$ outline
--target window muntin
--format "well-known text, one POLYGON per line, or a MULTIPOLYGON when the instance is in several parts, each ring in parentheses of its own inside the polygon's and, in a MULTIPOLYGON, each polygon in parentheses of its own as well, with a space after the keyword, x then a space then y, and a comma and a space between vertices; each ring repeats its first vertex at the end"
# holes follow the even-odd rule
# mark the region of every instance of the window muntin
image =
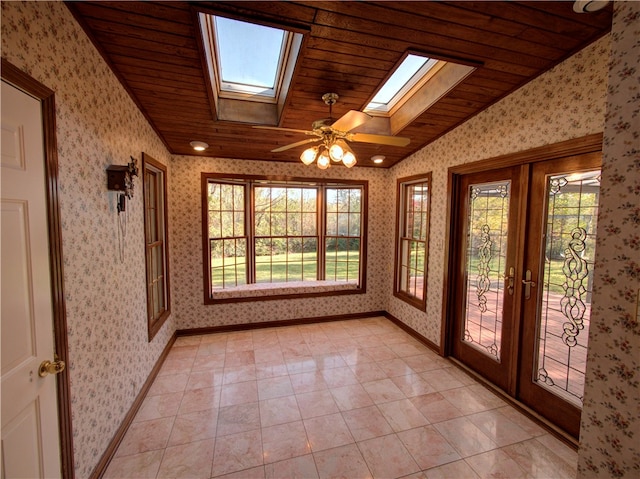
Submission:
POLYGON ((149 341, 153 338, 170 313, 170 301, 168 263, 168 243, 167 230, 166 167, 143 153, 144 197, 145 247, 147 298, 147 316, 149 341))
POLYGON ((427 175, 398 180, 398 212, 398 226, 396 238, 396 262, 394 295, 421 309, 426 309, 426 289, 430 207, 430 191, 431 173, 427 175))
POLYGON ((427 74, 439 63, 444 63, 437 60, 422 56, 412 54, 408 54, 366 107, 363 112, 372 113, 390 113, 394 108, 407 100, 414 88, 423 84, 428 80, 427 74))
POLYGON ((302 181, 271 181, 256 177, 232 180, 213 174, 203 174, 207 208, 205 229, 208 260, 207 296, 210 300, 215 292, 250 284, 329 281, 351 283, 362 289, 364 264, 362 252, 364 244, 362 233, 365 229, 364 203, 366 199, 366 181, 343 184, 302 181), (242 225, 238 224, 237 218, 242 218, 242 225))

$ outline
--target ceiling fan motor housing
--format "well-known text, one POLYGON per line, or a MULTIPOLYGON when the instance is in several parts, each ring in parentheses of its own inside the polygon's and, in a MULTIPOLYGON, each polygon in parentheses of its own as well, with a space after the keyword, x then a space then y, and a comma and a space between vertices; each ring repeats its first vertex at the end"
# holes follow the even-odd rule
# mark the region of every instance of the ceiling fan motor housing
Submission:
POLYGON ((336 103, 339 98, 338 94, 334 93, 327 93, 322 96, 322 99, 325 103, 326 104, 330 106, 336 103))

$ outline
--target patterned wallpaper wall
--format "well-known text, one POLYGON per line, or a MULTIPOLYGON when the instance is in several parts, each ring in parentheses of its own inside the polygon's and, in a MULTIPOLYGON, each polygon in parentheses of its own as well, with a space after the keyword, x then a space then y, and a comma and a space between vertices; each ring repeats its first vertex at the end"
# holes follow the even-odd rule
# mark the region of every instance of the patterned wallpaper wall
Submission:
POLYGON ((177 156, 172 159, 170 194, 170 218, 173 233, 171 252, 175 266, 172 270, 172 284, 176 325, 178 329, 183 329, 336 315, 384 310, 386 305, 386 291, 389 272, 386 257, 386 242, 394 226, 393 219, 388 213, 392 201, 386 171, 372 168, 357 168, 349 170, 336 166, 324 171, 314 166, 306 166, 300 163, 244 161, 186 156, 177 156), (207 305, 203 304, 201 192, 201 172, 246 174, 365 180, 369 181, 368 249, 366 294, 360 294, 287 300, 275 300, 207 305))
MULTIPOLYGON (((361 312, 385 309, 437 344, 440 334, 446 184, 448 167, 603 131, 610 37, 603 38, 391 170, 332 168, 326 172, 296 164, 248 162, 186 156, 172 158, 61 2, 2 2, 2 56, 56 92, 62 222, 76 470, 78 479, 89 476, 174 330, 179 329, 361 312), (369 183, 369 248, 367 294, 295 300, 203 306, 200 207, 200 175, 202 171, 368 179, 369 183), (136 179, 136 196, 128 204, 126 265, 118 262, 116 196, 106 190, 105 168, 113 163, 125 164, 131 154, 140 160, 142 150, 169 166, 173 314, 151 344, 146 340, 141 181, 136 179), (391 296, 394 223, 395 178, 433 171, 433 197, 429 263, 428 313, 421 313, 391 296)), ((638 179, 637 115, 626 102, 633 97, 637 108, 638 5, 627 2, 617 8, 612 76, 618 76, 620 87, 611 91, 612 110, 605 134, 605 176, 611 193, 603 196, 602 210, 607 216, 601 227, 598 260, 608 265, 593 301, 598 304, 599 326, 593 329, 586 396, 589 424, 584 425, 580 467, 584 477, 598 473, 609 478, 612 460, 623 473, 639 460, 629 450, 631 426, 618 428, 612 441, 602 429, 637 417, 637 388, 631 392, 630 384, 637 384, 638 324, 632 304, 633 289, 621 288, 618 282, 625 275, 638 286, 638 179), (605 387, 598 375, 610 377, 605 387), (620 258, 621 251, 628 251, 629 259, 620 258), (624 65, 630 57, 636 65, 624 65), (616 118, 627 115, 621 124, 616 118)))
POLYGON ((640 474, 640 451, 638 447, 640 430, 640 314, 639 310, 640 277, 640 2, 615 2, 614 9, 607 109, 604 131, 603 166, 592 311, 581 434, 578 477, 637 478, 640 474))
MULTIPOLYGON (((601 39, 526 85, 454 130, 391 169, 391 176, 395 179, 429 171, 433 172, 429 249, 427 307, 426 312, 419 311, 389 294, 387 311, 436 344, 440 343, 443 288, 444 247, 446 214, 447 172, 449 167, 551 144, 603 131, 607 80, 607 62, 609 55, 609 36, 601 39)), ((390 248, 386 256, 393 256, 390 248)), ((392 283, 386 289, 391 292, 392 283)))
POLYGON ((127 217, 125 263, 120 263, 118 245, 118 216, 115 208, 116 194, 106 189, 106 168, 112 164, 127 164, 131 155, 141 161, 141 152, 145 151, 161 162, 168 163, 169 154, 62 2, 6 2, 2 1, 2 56, 56 92, 60 202, 69 348, 68 370, 70 375, 76 478, 88 478, 176 327, 170 318, 151 344, 147 340, 143 223, 141 180, 136 177, 134 199, 127 202, 127 217))

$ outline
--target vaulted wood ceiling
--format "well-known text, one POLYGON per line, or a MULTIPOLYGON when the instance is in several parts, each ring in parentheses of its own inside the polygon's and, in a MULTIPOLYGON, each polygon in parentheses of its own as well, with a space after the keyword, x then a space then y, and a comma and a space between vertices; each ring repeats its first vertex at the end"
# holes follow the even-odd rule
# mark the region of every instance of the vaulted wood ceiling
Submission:
POLYGON ((309 129, 313 121, 327 117, 328 109, 321 99, 323 93, 336 92, 341 97, 332 110, 336 119, 351 109, 362 110, 407 51, 424 52, 435 58, 463 61, 479 66, 476 70, 398 134, 412 138, 408 147, 396 147, 358 143, 352 144, 360 166, 374 166, 369 157, 376 154, 386 155, 384 167, 389 167, 405 158, 608 32, 611 24, 611 5, 597 13, 574 14, 571 1, 536 2, 463 1, 457 2, 414 1, 402 2, 324 1, 120 2, 77 2, 66 3, 172 154, 196 154, 188 144, 193 140, 201 140, 211 145, 203 156, 297 162, 303 147, 272 154, 272 149, 303 139, 300 134, 255 129, 249 124, 217 120, 202 49, 196 11, 205 10, 210 13, 272 25, 292 26, 305 31, 305 38, 279 126, 296 129, 309 129))

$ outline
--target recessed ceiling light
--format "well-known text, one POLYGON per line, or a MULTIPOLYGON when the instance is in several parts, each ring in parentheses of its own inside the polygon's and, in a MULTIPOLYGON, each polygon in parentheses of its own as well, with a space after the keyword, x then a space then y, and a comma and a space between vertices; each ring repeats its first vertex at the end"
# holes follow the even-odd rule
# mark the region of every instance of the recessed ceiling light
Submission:
POLYGON ((375 155, 371 157, 371 160, 376 164, 382 164, 386 157, 383 155, 375 155))
POLYGON ((573 7, 574 12, 579 13, 588 13, 597 11, 605 7, 609 2, 609 0, 575 0, 573 7))
POLYGON ((191 141, 190 144, 193 148, 194 150, 199 151, 203 151, 209 147, 210 146, 206 143, 201 141, 191 141))

